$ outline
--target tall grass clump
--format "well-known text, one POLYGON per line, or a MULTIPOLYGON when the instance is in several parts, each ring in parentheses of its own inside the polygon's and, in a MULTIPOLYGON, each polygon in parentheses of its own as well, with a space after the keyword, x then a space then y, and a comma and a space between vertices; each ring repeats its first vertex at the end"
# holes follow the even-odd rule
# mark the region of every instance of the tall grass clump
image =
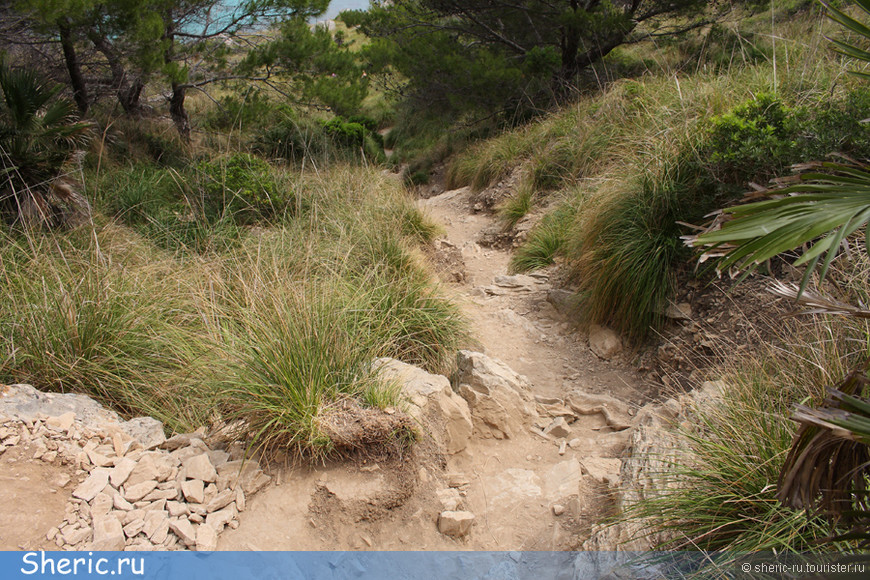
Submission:
POLYGON ((182 314, 187 306, 170 285, 164 285, 153 263, 134 274, 113 261, 111 254, 102 252, 99 239, 82 231, 56 236, 33 234, 15 237, 3 233, 3 248, 0 254, 0 276, 6 297, 0 310, 0 328, 4 345, 0 381, 25 382, 45 390, 85 392, 128 415, 146 414, 156 417, 175 430, 186 430, 204 422, 204 408, 186 404, 184 397, 197 398, 197 361, 206 348, 190 330, 190 321, 182 314))
POLYGON ((696 163, 689 156, 672 161, 663 158, 661 167, 654 167, 630 180, 617 184, 620 189, 609 191, 613 197, 607 200, 585 220, 580 219, 571 235, 571 268, 579 284, 584 315, 592 321, 610 323, 632 339, 643 338, 649 329, 659 325, 675 281, 675 263, 690 255, 681 242, 679 221, 699 218, 712 202, 699 197, 698 193, 704 190, 696 163))
POLYGON ((521 219, 527 215, 532 208, 534 195, 532 190, 522 186, 516 193, 505 201, 498 209, 498 215, 504 226, 509 229, 516 225, 521 219))
POLYGON ((537 270, 555 263, 557 257, 564 255, 565 246, 568 240, 568 233, 577 210, 577 206, 583 199, 582 194, 577 194, 560 203, 554 211, 545 215, 537 225, 530 231, 526 240, 512 255, 509 268, 512 273, 522 273, 537 270))
POLYGON ((604 90, 554 114, 466 151, 451 167, 452 185, 484 186, 516 169, 522 174, 517 197, 504 208, 509 224, 532 209, 529 205, 550 195, 578 197, 572 218, 558 221, 566 225, 564 236, 554 228, 542 225, 531 233, 514 258, 515 269, 540 267, 561 252, 581 291, 582 312, 590 323, 608 324, 639 341, 664 320, 662 312, 678 277, 692 275, 691 260, 678 239, 691 231, 678 223, 701 223, 706 214, 740 196, 752 181, 761 183, 788 172, 790 164, 835 151, 860 158, 870 156, 867 128, 859 122, 870 114, 866 89, 846 76, 846 67, 825 49, 817 34, 821 25, 817 14, 807 14, 793 22, 777 24, 776 64, 763 58, 740 61, 725 75, 699 70, 692 75, 674 74, 666 69, 639 79, 616 81, 604 90))
POLYGON ((444 299, 415 245, 432 237, 437 228, 417 210, 399 181, 372 169, 343 164, 323 171, 291 172, 243 157, 236 168, 217 155, 210 168, 192 168, 193 174, 154 166, 112 168, 98 183, 97 207, 116 217, 113 221, 98 213, 92 225, 64 233, 3 234, 0 252, 0 279, 7 299, 0 307, 0 382, 28 382, 41 389, 82 392, 93 396, 127 416, 151 414, 179 433, 236 419, 240 438, 263 446, 288 445, 299 451, 320 454, 349 447, 405 444, 415 437, 407 416, 380 412, 377 407, 401 407, 396 385, 378 381, 369 365, 384 355, 445 372, 466 330, 457 307, 444 299), (180 221, 199 201, 184 196, 215 195, 226 208, 239 196, 255 201, 263 183, 292 192, 291 207, 277 219, 230 213, 239 234, 231 245, 213 241, 210 250, 192 253, 165 241, 159 217, 180 221), (384 427, 377 436, 347 430, 360 419, 384 427), (196 181, 196 171, 206 173, 213 182, 196 181))
POLYGON ((344 399, 372 398, 394 404, 398 403, 372 373, 368 365, 378 355, 372 341, 355 335, 355 313, 343 299, 335 294, 336 290, 319 285, 308 289, 259 292, 247 295, 246 304, 236 304, 232 314, 238 327, 232 339, 237 350, 233 372, 222 393, 230 416, 243 420, 259 445, 270 446, 279 442, 322 453, 332 449, 332 441, 318 424, 324 412, 344 399), (381 389, 382 397, 366 394, 381 389))
POLYGON ((121 222, 130 226, 162 248, 177 252, 218 253, 238 244, 246 226, 258 225, 263 226, 289 218, 301 208, 294 191, 284 171, 272 167, 264 160, 248 153, 234 153, 225 155, 217 155, 179 170, 146 164, 109 168, 97 177, 96 198, 98 207, 121 222))
MULTIPOLYGON (((412 247, 426 233, 425 218, 414 211, 399 182, 388 181, 377 171, 342 166, 320 176, 306 175, 295 181, 294 189, 306 198, 306 211, 292 220, 251 237, 222 260, 220 280, 202 292, 222 308, 211 326, 226 348, 233 370, 224 388, 223 402, 231 416, 245 420, 260 446, 288 445, 317 455, 355 444, 336 430, 341 413, 357 413, 370 404, 397 406, 395 386, 381 383, 371 372, 370 363, 378 357, 392 357, 436 371, 445 370, 466 332, 457 308, 439 296, 439 290, 412 247)), ((393 427, 383 435, 408 436, 405 424, 392 424, 388 415, 380 414, 377 421, 393 427)))
POLYGON ((534 145, 527 131, 519 129, 504 134, 494 139, 482 143, 473 147, 467 152, 463 154, 449 166, 447 176, 447 187, 451 189, 469 185, 477 191, 495 183, 509 174, 512 169, 518 165, 518 161, 528 157, 533 150, 534 145))

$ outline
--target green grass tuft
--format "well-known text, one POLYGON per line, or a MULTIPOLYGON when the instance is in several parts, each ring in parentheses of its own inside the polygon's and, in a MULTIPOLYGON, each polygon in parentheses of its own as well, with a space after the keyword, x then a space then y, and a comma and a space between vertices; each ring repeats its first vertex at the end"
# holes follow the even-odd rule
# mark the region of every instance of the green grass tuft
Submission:
POLYGON ((831 527, 822 517, 784 507, 776 498, 778 477, 797 427, 789 418, 794 403, 805 401, 820 401, 825 398, 824 385, 866 357, 867 323, 825 316, 817 316, 788 324, 782 335, 765 347, 739 357, 727 359, 721 399, 692 407, 690 418, 678 431, 678 449, 685 450, 669 469, 650 474, 654 488, 642 500, 629 506, 621 518, 643 523, 647 532, 662 535, 658 549, 720 551, 723 559, 719 564, 728 566, 737 553, 771 551, 779 553, 815 552, 821 549, 848 551, 856 547, 845 541, 824 546, 820 541, 830 535, 831 527), (856 350, 856 340, 865 344, 856 350))
POLYGON ((521 219, 527 215, 532 208, 534 197, 533 191, 528 188, 520 188, 520 190, 511 197, 506 200, 498 209, 498 216, 507 230, 513 228, 521 219))

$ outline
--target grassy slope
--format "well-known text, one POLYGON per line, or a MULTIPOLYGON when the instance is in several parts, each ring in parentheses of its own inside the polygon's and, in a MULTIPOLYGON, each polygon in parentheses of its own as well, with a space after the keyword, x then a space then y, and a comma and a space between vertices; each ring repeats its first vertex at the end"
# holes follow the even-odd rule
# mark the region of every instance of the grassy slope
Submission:
POLYGON ((272 167, 275 183, 293 193, 282 197, 295 207, 251 228, 243 223, 227 227, 233 216, 199 220, 193 200, 190 176, 174 170, 136 167, 110 169, 101 181, 106 207, 125 199, 117 222, 98 216, 96 225, 61 234, 5 235, 0 256, 0 275, 7 298, 0 308, 0 333, 3 337, 0 382, 29 382, 42 389, 74 390, 94 394, 127 414, 151 414, 181 432, 217 420, 242 419, 262 443, 294 442, 311 451, 327 451, 332 444, 321 428, 320 416, 341 401, 350 399, 363 406, 396 405, 395 391, 372 378, 367 364, 377 356, 392 356, 436 370, 443 369, 464 331, 456 307, 439 297, 438 289, 416 255, 414 245, 435 230, 417 211, 399 183, 376 170, 344 165, 320 174, 272 167), (161 231, 184 232, 195 221, 203 236, 164 235, 161 231))
MULTIPOLYGON (((501 214, 509 225, 546 197, 559 200, 513 257, 513 269, 524 272, 558 260, 574 277, 581 289, 582 313, 589 321, 611 324, 638 340, 658 324, 678 273, 691 268, 691 257, 678 238, 687 231, 675 222, 696 221, 744 189, 752 171, 764 179, 785 172, 789 163, 838 149, 837 136, 826 135, 829 120, 851 111, 850 101, 863 99, 867 88, 845 73, 850 65, 829 52, 824 36, 834 28, 815 13, 776 21, 774 47, 769 17, 740 24, 740 34, 717 32, 695 42, 700 51, 690 52, 692 43, 666 46, 644 56, 658 65, 642 78, 618 81, 602 92, 537 122, 478 144, 454 159, 448 173, 449 186, 487 187, 517 169, 522 175, 516 197, 505 204, 501 214), (803 123, 801 131, 810 135, 786 142, 787 154, 760 146, 755 155, 740 157, 737 169, 715 164, 718 143, 712 139, 711 119, 735 110, 762 93, 771 96, 803 123)), ((697 421, 682 434, 686 449, 693 452, 695 460, 658 476, 663 495, 633 507, 625 516, 650 518, 652 528, 674 532, 674 541, 663 548, 752 551, 817 549, 829 530, 823 521, 783 508, 775 498, 776 480, 796 427, 788 418, 792 403, 824 398, 824 385, 836 383, 866 352, 868 325, 819 316, 784 329, 782 339, 767 351, 736 359, 723 371, 730 386, 721 404, 698 410, 697 421)), ((842 260, 843 284, 857 301, 867 294, 866 265, 842 260)), ((862 144, 867 130, 857 125, 851 128, 862 144)))
MULTIPOLYGON (((612 324, 631 337, 640 338, 662 321, 663 308, 672 290, 676 272, 687 265, 690 258, 677 237, 687 232, 677 221, 695 222, 744 188, 753 174, 724 175, 710 160, 709 119, 728 112, 759 94, 770 94, 794 110, 816 110, 842 98, 859 85, 845 73, 846 66, 828 51, 821 30, 827 27, 816 15, 776 24, 776 47, 759 35, 751 55, 743 45, 713 48, 714 34, 704 45, 706 53, 715 53, 718 66, 698 66, 691 72, 673 70, 669 64, 700 58, 696 52, 675 58, 673 45, 655 53, 663 66, 638 79, 617 81, 602 94, 592 96, 547 118, 479 144, 455 159, 448 171, 449 186, 470 185, 478 189, 491 185, 515 169, 523 172, 517 195, 501 209, 507 223, 515 222, 538 201, 549 196, 565 202, 531 234, 529 242, 518 252, 513 264, 517 271, 544 265, 561 256, 581 287, 585 316, 592 322, 612 324), (728 59, 721 53, 729 47, 735 53, 728 59)), ((767 152, 760 148, 757 157, 764 158, 767 152)))

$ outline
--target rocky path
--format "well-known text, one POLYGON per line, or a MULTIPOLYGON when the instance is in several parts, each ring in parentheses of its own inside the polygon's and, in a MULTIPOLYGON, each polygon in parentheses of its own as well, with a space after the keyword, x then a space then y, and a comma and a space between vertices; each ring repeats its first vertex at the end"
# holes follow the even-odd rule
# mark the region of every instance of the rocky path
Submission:
MULTIPOLYGON (((525 377, 513 385, 526 399, 499 417, 484 405, 471 405, 475 432, 461 452, 446 455, 446 464, 408 462, 407 466, 378 462, 288 469, 279 477, 283 482, 252 499, 238 529, 227 531, 221 538, 221 549, 417 549, 538 550, 576 548, 609 508, 608 492, 618 477, 632 413, 645 401, 642 384, 619 355, 607 362, 590 351, 585 334, 576 332, 557 308, 559 292, 552 293, 547 276, 508 276, 509 252, 480 246, 478 238, 495 223, 491 215, 473 212, 470 191, 461 188, 420 202, 423 209, 443 226, 447 234, 433 244, 434 259, 450 291, 469 319, 484 366, 502 361, 511 369, 494 371, 496 375, 516 371, 525 377), (446 512, 467 514, 439 527, 439 514, 446 512)), ((477 354, 460 353, 460 364, 475 365, 477 354)), ((460 385, 460 394, 471 402, 478 396, 460 385)))
POLYGON ((437 253, 448 258, 441 262, 448 264, 445 279, 449 280, 466 315, 471 321, 474 336, 481 344, 485 353, 506 363, 513 369, 529 378, 537 395, 560 397, 576 389, 594 393, 605 393, 626 402, 643 404, 645 391, 639 378, 625 363, 624 354, 614 356, 612 361, 604 360, 590 350, 586 334, 576 330, 560 310, 565 307, 566 293, 550 286, 548 273, 525 276, 507 276, 511 253, 507 250, 483 247, 479 242, 497 226, 495 216, 475 211, 472 192, 466 187, 420 201, 421 207, 446 229, 446 236, 435 242, 437 253))
POLYGON ((586 333, 578 331, 564 312, 565 293, 551 286, 548 273, 530 276, 508 275, 509 251, 480 245, 497 226, 493 215, 476 211, 473 193, 466 187, 421 201, 421 206, 446 229, 446 236, 436 243, 436 252, 454 257, 437 261, 454 266, 444 271, 468 319, 484 354, 503 362, 528 379, 537 409, 529 427, 511 440, 476 439, 469 452, 453 456, 449 468, 475 472, 477 483, 470 488, 470 504, 486 516, 488 537, 476 539, 478 549, 562 549, 576 546, 587 534, 589 525, 599 520, 608 508, 608 487, 618 479, 619 459, 629 435, 625 428, 637 409, 647 401, 644 384, 625 361, 626 354, 608 353, 613 359, 605 360, 591 352, 586 333), (549 441, 531 431, 555 429, 552 422, 561 415, 566 420, 549 441), (624 417, 621 421, 596 410, 608 409, 624 417), (579 493, 574 493, 579 464, 579 493))
POLYGON ((493 216, 475 211, 471 191, 460 188, 420 202, 425 211, 444 226, 446 235, 434 242, 431 253, 447 289, 468 316, 477 347, 459 353, 455 381, 389 360, 384 365, 403 377, 427 436, 408 456, 360 457, 354 461, 298 466, 285 457, 243 485, 247 498, 223 475, 221 464, 233 465, 234 456, 189 439, 178 449, 163 443, 119 451, 109 428, 100 434, 100 421, 58 431, 50 423, 63 415, 62 409, 39 418, 4 425, 0 453, 0 514, 9 525, 0 533, 0 548, 44 547, 87 548, 99 539, 114 548, 159 549, 197 548, 231 550, 541 550, 578 548, 612 505, 611 493, 621 474, 621 457, 631 435, 633 416, 646 401, 645 389, 613 337, 604 332, 592 353, 585 333, 578 332, 560 310, 563 294, 553 289, 547 274, 512 276, 507 273, 510 252, 480 245, 481 237, 495 225, 493 216), (111 482, 118 465, 134 466, 144 462, 135 482, 111 482), (200 529, 229 509, 229 517, 218 526, 219 537, 200 537, 200 529), (188 464, 194 458, 215 468, 215 478, 199 476, 188 464), (65 461, 46 460, 44 445, 49 453, 69 447, 65 461), (142 499, 127 489, 135 485, 149 487, 142 499), (36 513, 27 506, 45 506, 36 513), (19 442, 19 431, 29 443, 19 442))

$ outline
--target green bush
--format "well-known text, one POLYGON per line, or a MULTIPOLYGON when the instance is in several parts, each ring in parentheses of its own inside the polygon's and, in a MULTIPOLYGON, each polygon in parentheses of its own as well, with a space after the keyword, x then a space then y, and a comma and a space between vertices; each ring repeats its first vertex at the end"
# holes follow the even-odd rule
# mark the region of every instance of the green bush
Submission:
POLYGON ((222 97, 214 108, 209 110, 203 120, 204 125, 209 128, 219 130, 225 130, 243 128, 257 128, 269 126, 275 119, 277 110, 280 110, 262 91, 254 88, 250 88, 240 96, 233 94, 222 97))
POLYGON ((414 171, 407 171, 403 172, 403 181, 406 185, 411 186, 424 185, 429 183, 430 179, 430 172, 427 170, 421 169, 414 171))
POLYGON ((254 151, 266 156, 294 162, 301 162, 307 158, 319 162, 327 160, 349 160, 358 159, 361 150, 368 160, 380 163, 385 160, 383 148, 383 136, 368 128, 373 123, 370 119, 355 117, 359 122, 346 120, 340 116, 320 123, 310 119, 299 119, 287 117, 256 136, 251 144, 254 151))
POLYGON ((808 109, 801 119, 799 142, 803 160, 819 160, 832 153, 842 153, 858 159, 870 159, 870 126, 864 121, 870 117, 870 90, 865 85, 848 92, 844 99, 831 99, 825 98, 808 109))
POLYGON ((821 159, 832 153, 840 153, 861 158, 870 157, 870 130, 862 120, 870 117, 870 91, 862 87, 853 90, 840 99, 827 98, 795 108, 789 107, 770 95, 763 93, 725 114, 711 118, 707 131, 707 141, 702 147, 702 157, 709 159, 711 172, 721 181, 741 186, 751 180, 760 180, 788 173, 790 165, 803 161, 821 159))
POLYGON ((148 159, 162 167, 180 169, 189 165, 191 158, 190 147, 179 137, 176 129, 170 124, 147 118, 128 118, 124 117, 113 122, 105 131, 106 151, 111 159, 117 162, 127 162, 139 164, 148 159))
POLYGON ((346 147, 358 147, 362 146, 367 132, 366 128, 362 125, 358 123, 346 121, 339 117, 335 117, 324 124, 324 130, 335 139, 336 142, 346 147))
POLYGON ((378 125, 376 121, 370 117, 363 115, 352 115, 347 118, 347 123, 355 123, 363 126, 368 132, 377 133, 378 125))
POLYGON ((211 220, 229 216, 238 223, 250 223, 282 216, 291 206, 293 192, 278 185, 273 177, 272 169, 267 162, 255 156, 245 153, 236 153, 226 158, 198 163, 196 170, 204 214, 211 220))
POLYGON ((714 117, 710 122, 704 152, 708 154, 711 170, 719 180, 730 183, 743 183, 747 181, 782 174, 795 159, 799 150, 798 135, 799 123, 794 111, 769 94, 759 93, 754 98, 723 115, 714 117))
POLYGON ((332 137, 334 143, 340 148, 347 149, 354 152, 362 149, 365 155, 369 158, 380 162, 384 160, 384 142, 383 137, 370 127, 374 126, 373 121, 364 117, 357 116, 347 120, 340 117, 335 117, 324 124, 325 133, 332 137))
POLYGON ((149 164, 105 171, 98 181, 96 197, 97 207, 139 232, 160 248, 172 251, 190 251, 201 253, 224 250, 238 243, 241 233, 236 214, 205 204, 202 192, 198 192, 194 185, 199 178, 172 169, 160 168, 149 164))
POLYGON ((321 160, 334 154, 334 148, 331 141, 326 134, 321 124, 309 119, 286 116, 256 135, 251 142, 251 147, 253 151, 270 158, 299 163, 307 159, 321 160))

